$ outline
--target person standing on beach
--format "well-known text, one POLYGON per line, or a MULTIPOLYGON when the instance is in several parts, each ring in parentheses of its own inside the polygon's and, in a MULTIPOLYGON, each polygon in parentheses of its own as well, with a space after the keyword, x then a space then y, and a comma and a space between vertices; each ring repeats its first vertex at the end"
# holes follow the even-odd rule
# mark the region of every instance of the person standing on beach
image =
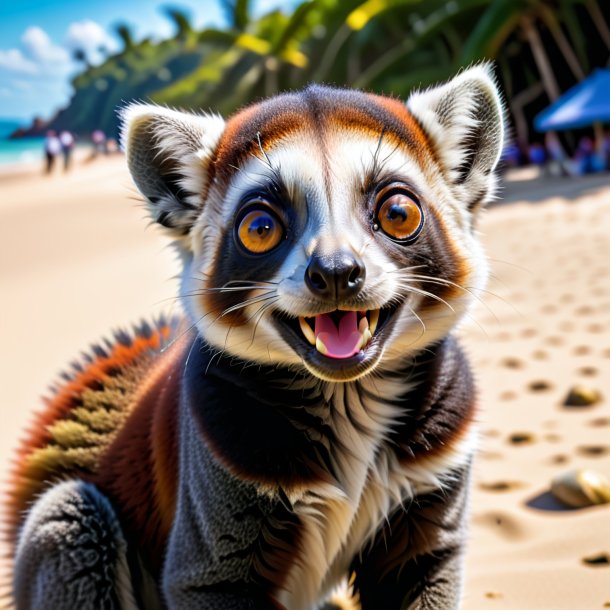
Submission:
POLYGON ((565 177, 570 175, 566 165, 567 165, 567 156, 556 132, 550 131, 545 134, 545 147, 548 155, 547 162, 547 174, 554 176, 560 176, 565 177))
POLYGON ((60 140, 57 136, 56 132, 52 130, 47 132, 44 145, 46 160, 46 173, 50 174, 54 166, 56 157, 62 152, 62 146, 60 140))
POLYGON ((70 167, 71 161, 72 152, 74 147, 75 141, 74 137, 71 132, 65 130, 60 133, 59 138, 61 145, 61 149, 63 154, 64 162, 64 171, 68 171, 70 167))
POLYGON ((96 157, 100 154, 107 154, 107 142, 105 133, 101 129, 97 129, 92 132, 91 139, 93 144, 94 150, 93 157, 96 157))

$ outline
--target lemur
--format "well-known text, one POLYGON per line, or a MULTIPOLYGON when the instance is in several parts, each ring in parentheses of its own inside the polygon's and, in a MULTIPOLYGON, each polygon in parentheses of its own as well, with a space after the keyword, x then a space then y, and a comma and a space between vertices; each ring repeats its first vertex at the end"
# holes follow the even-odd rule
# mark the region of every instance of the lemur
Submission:
POLYGON ((334 589, 347 581, 353 606, 365 610, 442 610, 460 607, 469 474, 477 439, 474 384, 467 361, 452 333, 486 280, 487 263, 475 230, 480 208, 495 192, 494 172, 503 144, 503 109, 489 66, 479 64, 437 87, 412 93, 407 102, 364 92, 313 85, 244 108, 225 121, 213 114, 191 114, 146 104, 129 105, 123 112, 123 143, 130 172, 154 219, 173 237, 183 264, 180 293, 185 315, 119 333, 66 374, 22 443, 12 480, 9 529, 13 546, 13 598, 17 609, 115 609, 306 610, 328 608, 334 589))

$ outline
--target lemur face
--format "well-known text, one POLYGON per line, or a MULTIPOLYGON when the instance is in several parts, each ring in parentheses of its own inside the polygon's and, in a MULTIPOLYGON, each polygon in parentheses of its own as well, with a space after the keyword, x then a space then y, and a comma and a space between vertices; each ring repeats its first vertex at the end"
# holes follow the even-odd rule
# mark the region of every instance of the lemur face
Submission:
POLYGON ((224 123, 218 117, 197 117, 139 105, 127 110, 127 156, 137 185, 151 203, 153 216, 175 234, 183 255, 182 297, 192 321, 210 345, 246 361, 302 367, 323 380, 344 381, 396 366, 396 362, 440 339, 459 321, 486 277, 486 262, 472 228, 476 213, 493 188, 493 171, 502 146, 501 112, 495 88, 484 67, 465 72, 445 86, 412 96, 408 103, 363 93, 315 86, 298 93, 283 95, 243 110, 224 123))

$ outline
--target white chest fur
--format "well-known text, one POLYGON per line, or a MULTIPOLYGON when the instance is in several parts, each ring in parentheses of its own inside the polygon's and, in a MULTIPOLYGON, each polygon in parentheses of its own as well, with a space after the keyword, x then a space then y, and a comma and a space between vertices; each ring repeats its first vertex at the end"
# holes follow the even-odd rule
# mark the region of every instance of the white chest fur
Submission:
POLYGON ((348 567, 355 554, 370 540, 381 523, 398 506, 419 494, 441 487, 443 475, 467 462, 476 445, 476 431, 472 428, 458 442, 429 458, 408 467, 400 464, 387 439, 393 425, 400 414, 398 407, 379 398, 385 396, 398 397, 412 388, 403 382, 377 379, 358 384, 326 384, 323 389, 330 408, 324 416, 336 434, 336 443, 330 450, 337 476, 334 484, 323 484, 304 490, 287 491, 302 525, 298 555, 289 573, 284 589, 277 593, 277 600, 292 610, 311 610, 317 608, 347 574, 348 567))

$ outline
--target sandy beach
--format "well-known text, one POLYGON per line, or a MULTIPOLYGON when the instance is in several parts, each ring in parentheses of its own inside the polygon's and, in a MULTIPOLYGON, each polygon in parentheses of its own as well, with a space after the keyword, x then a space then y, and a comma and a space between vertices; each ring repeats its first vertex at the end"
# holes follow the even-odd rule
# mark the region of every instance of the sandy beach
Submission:
POLYGON ((508 182, 505 193, 510 203, 489 209, 480 227, 491 263, 492 277, 487 291, 461 332, 473 361, 481 393, 482 448, 477 461, 472 500, 472 521, 465 608, 584 610, 610 607, 610 562, 610 527, 610 505, 568 510, 549 495, 549 483, 555 475, 577 468, 593 469, 610 477, 610 267, 610 181, 606 175, 575 179, 527 180, 508 182), (580 407, 562 405, 569 390, 579 384, 602 394, 598 404, 580 407), (597 557, 603 563, 587 563, 583 560, 597 557))
MULTIPOLYGON (((479 227, 491 261, 492 280, 459 332, 471 356, 480 390, 481 450, 476 462, 472 499, 472 519, 464 609, 470 610, 594 610, 610 607, 610 505, 568 510, 548 494, 552 477, 575 468, 593 469, 610 476, 610 176, 575 179, 540 179, 524 170, 512 175, 505 187, 506 201, 488 209, 479 227), (578 407, 562 405, 569 389, 579 384, 602 394, 596 404, 578 407)), ((174 276, 178 269, 167 240, 147 220, 121 156, 77 165, 72 173, 45 177, 35 170, 0 175, 0 272, 3 398, 0 461, 4 480, 13 449, 45 390, 64 367, 92 343, 116 329, 163 312, 177 311, 174 276)))

